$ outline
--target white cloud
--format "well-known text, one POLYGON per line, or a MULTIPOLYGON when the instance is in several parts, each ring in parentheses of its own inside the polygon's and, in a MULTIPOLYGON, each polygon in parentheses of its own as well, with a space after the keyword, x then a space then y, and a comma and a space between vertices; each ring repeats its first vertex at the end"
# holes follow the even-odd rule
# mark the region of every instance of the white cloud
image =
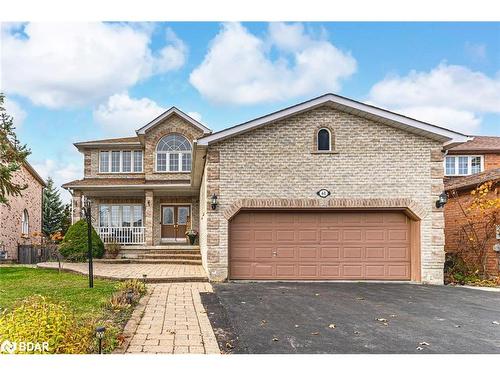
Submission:
POLYGON ((45 159, 44 161, 32 164, 35 169, 40 175, 40 176, 46 180, 49 176, 54 180, 54 184, 59 190, 62 198, 64 202, 69 203, 71 198, 69 193, 65 190, 61 189, 61 185, 76 179, 83 178, 83 170, 82 165, 59 160, 49 159, 45 159))
POLYGON ((483 61, 487 60, 487 49, 485 44, 481 43, 476 43, 466 42, 464 47, 465 51, 466 54, 474 61, 483 61))
POLYGON ((400 108, 397 112, 407 116, 415 118, 419 120, 465 133, 473 133, 478 131, 482 120, 474 113, 469 111, 455 109, 447 107, 424 106, 420 107, 416 106, 417 107, 408 107, 400 108))
POLYGON ((4 107, 6 110, 7 114, 13 117, 13 122, 15 127, 18 128, 22 125, 27 115, 27 114, 17 102, 10 99, 6 97, 4 100, 4 107))
POLYGON ((188 116, 189 116, 199 122, 201 122, 202 118, 202 115, 200 113, 196 112, 187 112, 188 116))
MULTIPOLYGON (((94 110, 93 115, 94 121, 100 125, 105 133, 111 136, 130 136, 134 135, 136 130, 143 126, 167 110, 167 109, 154 101, 145 97, 137 99, 130 97, 128 93, 124 93, 116 94, 108 98, 107 102, 101 105, 94 110)), ((191 117, 201 123, 202 117, 201 113, 192 111, 186 113, 191 117)))
POLYGON ((99 106, 93 113, 94 120, 103 127, 104 131, 112 135, 131 136, 135 134, 134 131, 141 127, 165 111, 166 109, 159 105, 154 101, 148 98, 133 99, 126 92, 109 97, 106 103, 99 106))
POLYGON ((356 60, 348 53, 342 51, 326 40, 315 38, 304 30, 302 24, 286 24, 282 23, 270 24, 267 36, 262 39, 252 34, 239 23, 226 23, 211 43, 210 48, 203 61, 190 75, 190 82, 203 96, 215 102, 239 104, 250 104, 283 100, 304 95, 318 94, 327 91, 338 91, 342 80, 352 75, 356 69, 356 60))
POLYGON ((3 88, 7 93, 14 93, 27 97, 35 104, 53 108, 77 106, 95 102, 121 91, 154 74, 162 73, 179 68, 184 64, 187 51, 185 44, 168 29, 166 37, 166 45, 158 52, 151 51, 150 46, 152 28, 144 25, 98 23, 28 23, 21 29, 7 25, 2 27, 2 39, 1 56, 3 88))
POLYGON ((479 129, 481 121, 481 115, 487 113, 500 113, 500 76, 490 77, 481 72, 473 71, 464 66, 452 65, 441 63, 435 68, 428 72, 411 71, 407 76, 390 76, 375 84, 370 91, 369 100, 373 103, 413 117, 452 129, 468 133, 473 133, 479 129))

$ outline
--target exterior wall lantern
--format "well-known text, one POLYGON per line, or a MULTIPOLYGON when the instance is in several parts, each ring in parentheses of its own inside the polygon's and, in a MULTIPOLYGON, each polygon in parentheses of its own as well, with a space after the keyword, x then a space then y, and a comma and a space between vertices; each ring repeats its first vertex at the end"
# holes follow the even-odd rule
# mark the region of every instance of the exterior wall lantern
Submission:
POLYGON ((447 196, 446 192, 443 192, 439 195, 439 198, 436 202, 436 207, 438 208, 442 208, 446 204, 448 200, 448 194, 447 196))
POLYGON ((217 200, 218 198, 216 194, 214 193, 211 197, 211 206, 212 210, 215 210, 217 208, 218 204, 218 200, 217 200))

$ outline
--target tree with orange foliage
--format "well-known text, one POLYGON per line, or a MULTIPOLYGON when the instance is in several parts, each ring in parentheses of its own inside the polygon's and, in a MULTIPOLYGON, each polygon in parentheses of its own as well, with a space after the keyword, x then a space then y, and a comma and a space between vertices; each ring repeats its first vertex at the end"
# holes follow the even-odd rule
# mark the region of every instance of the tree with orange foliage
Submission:
POLYGON ((496 235, 496 226, 500 224, 500 198, 497 183, 490 181, 482 184, 470 192, 470 199, 464 204, 458 197, 458 193, 453 190, 452 195, 456 200, 463 214, 464 224, 459 228, 460 233, 458 254, 465 264, 468 269, 469 273, 476 273, 485 278, 489 277, 487 266, 493 239, 496 235))

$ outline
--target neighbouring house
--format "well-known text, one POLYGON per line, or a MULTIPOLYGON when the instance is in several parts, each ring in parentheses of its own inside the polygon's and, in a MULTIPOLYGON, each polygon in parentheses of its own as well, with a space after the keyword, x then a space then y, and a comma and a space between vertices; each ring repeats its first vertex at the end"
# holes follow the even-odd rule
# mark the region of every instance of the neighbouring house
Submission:
POLYGON ((45 182, 31 165, 26 162, 18 171, 14 173, 13 180, 15 183, 23 185, 26 184, 27 188, 22 191, 22 196, 9 196, 8 201, 8 205, 0 204, 0 252, 4 249, 7 253, 7 259, 16 260, 17 256, 18 245, 26 244, 30 244, 34 241, 33 233, 40 233, 42 229, 42 206, 43 190, 46 186, 45 182))
MULTIPOLYGON (((464 240, 464 234, 462 228, 465 222, 465 218, 461 206, 466 208, 471 199, 470 192, 485 182, 492 181, 497 187, 500 180, 500 137, 488 136, 474 136, 472 140, 446 149, 444 168, 445 175, 444 185, 449 198, 444 210, 445 218, 445 252, 450 253, 455 253, 460 250, 464 240)), ((493 246, 498 242, 494 236, 488 243, 488 255, 487 270, 492 275, 499 275, 499 253, 494 251, 493 246)))
POLYGON ((227 279, 272 280, 409 280, 439 284, 443 282, 444 246, 444 211, 435 204, 443 190, 443 146, 461 143, 471 139, 465 135, 333 94, 328 94, 215 133, 174 106, 135 132, 137 136, 75 143, 76 148, 84 155, 84 178, 64 185, 73 195, 73 220, 80 219, 83 196, 91 200, 94 225, 105 242, 115 241, 122 244, 121 256, 151 261, 166 253, 197 251, 211 280, 222 281, 227 279), (199 232, 199 246, 188 246, 184 232, 191 227, 199 232))

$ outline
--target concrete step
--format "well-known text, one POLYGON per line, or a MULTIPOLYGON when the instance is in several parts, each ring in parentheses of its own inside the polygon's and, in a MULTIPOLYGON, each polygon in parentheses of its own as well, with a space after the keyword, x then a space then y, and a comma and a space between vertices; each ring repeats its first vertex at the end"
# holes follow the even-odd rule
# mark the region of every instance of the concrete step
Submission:
POLYGON ((201 254, 197 253, 199 254, 141 254, 136 257, 139 259, 175 259, 196 260, 201 260, 201 254))

